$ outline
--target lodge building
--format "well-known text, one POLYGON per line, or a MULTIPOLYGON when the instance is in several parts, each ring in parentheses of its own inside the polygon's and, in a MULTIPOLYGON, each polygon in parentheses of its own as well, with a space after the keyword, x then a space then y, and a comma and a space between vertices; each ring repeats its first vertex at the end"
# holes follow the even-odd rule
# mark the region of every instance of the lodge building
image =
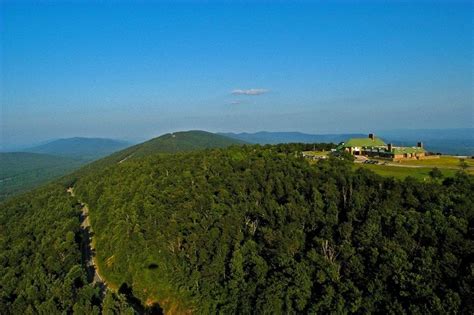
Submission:
POLYGON ((338 151, 344 151, 356 156, 361 156, 382 158, 394 160, 407 159, 422 159, 426 157, 426 152, 421 141, 414 147, 409 147, 395 146, 391 143, 387 144, 381 139, 376 137, 372 132, 367 138, 354 138, 350 139, 346 142, 342 142, 337 148, 338 151))

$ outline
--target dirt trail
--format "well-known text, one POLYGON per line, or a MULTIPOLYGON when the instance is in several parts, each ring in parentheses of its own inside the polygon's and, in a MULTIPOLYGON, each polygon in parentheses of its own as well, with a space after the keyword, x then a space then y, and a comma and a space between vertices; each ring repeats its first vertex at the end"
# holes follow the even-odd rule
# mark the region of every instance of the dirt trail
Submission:
POLYGON ((118 162, 118 164, 120 164, 125 161, 132 157, 133 153, 129 155, 123 159, 118 162))
MULTIPOLYGON (((109 287, 105 280, 100 275, 99 269, 96 261, 93 237, 94 233, 89 220, 89 207, 79 199, 77 201, 80 203, 82 212, 81 215, 81 230, 83 234, 83 240, 81 246, 82 258, 82 262, 86 269, 87 273, 88 281, 99 287, 102 298, 104 297, 107 290, 116 291, 114 287, 109 287)), ((163 314, 161 307, 157 304, 146 310, 140 301, 140 300, 133 296, 132 291, 123 293, 128 303, 133 309, 136 314, 163 314)), ((75 196, 73 187, 68 187, 67 191, 73 198, 75 196)))
MULTIPOLYGON (((89 282, 90 281, 101 289, 101 293, 104 294, 107 288, 107 284, 100 275, 98 269, 95 258, 95 250, 93 246, 93 231, 90 223, 88 206, 84 203, 78 199, 78 201, 81 205, 82 209, 81 218, 81 228, 83 235, 83 241, 81 245, 81 248, 83 263, 86 268, 89 282)), ((73 187, 68 187, 67 192, 73 197, 75 197, 74 191, 73 187)))

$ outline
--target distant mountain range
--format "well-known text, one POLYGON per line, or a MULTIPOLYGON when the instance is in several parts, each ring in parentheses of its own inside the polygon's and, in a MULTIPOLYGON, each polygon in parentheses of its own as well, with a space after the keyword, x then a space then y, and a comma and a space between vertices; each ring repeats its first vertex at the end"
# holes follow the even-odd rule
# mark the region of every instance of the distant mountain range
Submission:
POLYGON ((124 141, 100 138, 88 138, 77 137, 73 138, 69 138, 56 140, 37 146, 27 149, 21 150, 26 152, 47 154, 89 161, 95 160, 130 146, 130 144, 124 141))
MULTIPOLYGON (((403 130, 382 131, 375 133, 387 142, 391 142, 396 145, 414 146, 419 141, 423 142, 427 150, 434 152, 439 152, 444 154, 463 155, 474 155, 474 128, 461 128, 457 129, 443 129, 437 130, 433 129, 403 130)), ((222 135, 250 143, 261 144, 266 144, 289 143, 293 142, 312 143, 326 142, 339 143, 355 137, 366 137, 367 134, 356 133, 338 134, 309 134, 297 132, 267 132, 263 131, 254 133, 219 133, 222 135)))
MULTIPOLYGON (((364 137, 368 135, 359 133, 335 134, 308 134, 296 132, 222 133, 218 134, 202 131, 186 131, 166 134, 139 144, 131 146, 126 142, 117 140, 96 138, 73 138, 56 140, 24 150, 20 153, 0 153, 0 200, 12 195, 37 186, 45 182, 72 172, 82 166, 80 172, 94 171, 100 168, 127 160, 152 154, 165 153, 172 153, 210 148, 217 148, 248 143, 271 144, 296 142, 305 143, 339 143, 354 137, 364 137)), ((396 145, 414 146, 418 141, 423 141, 428 151, 459 155, 474 155, 474 127, 464 129, 432 130, 397 130, 375 133, 381 138, 396 145)))
POLYGON ((426 149, 432 152, 437 152, 445 154, 460 155, 465 155, 474 156, 474 128, 458 128, 456 129, 428 129, 406 130, 401 130, 383 131, 379 132, 379 136, 383 138, 386 142, 389 141, 397 145, 404 145, 411 146, 415 145, 417 141, 422 141, 424 144, 426 149))
POLYGON ((130 147, 126 142, 108 139, 92 138, 73 138, 56 140, 30 149, 26 149, 27 152, 0 153, 0 201, 10 196, 33 188, 51 180, 70 173, 83 166, 77 173, 82 175, 88 172, 97 170, 110 165, 122 162, 129 159, 160 153, 173 153, 211 148, 220 148, 235 145, 244 144, 243 141, 204 131, 188 131, 167 134, 130 147))
POLYGON ((48 181, 73 171, 86 163, 84 160, 79 160, 65 157, 43 154, 23 152, 15 152, 11 153, 0 153, 0 201, 12 195, 22 192, 40 185, 48 181))
POLYGON ((267 144, 290 143, 338 143, 354 137, 364 137, 367 135, 358 133, 344 134, 309 134, 298 132, 272 132, 260 131, 262 132, 250 133, 220 133, 218 134, 250 143, 259 144, 267 144))
POLYGON ((10 196, 33 188, 51 180, 62 176, 69 173, 90 162, 108 155, 129 146, 126 142, 117 140, 97 138, 83 138, 78 137, 72 138, 55 140, 27 149, 21 150, 25 152, 8 152, 0 153, 0 201, 10 196))

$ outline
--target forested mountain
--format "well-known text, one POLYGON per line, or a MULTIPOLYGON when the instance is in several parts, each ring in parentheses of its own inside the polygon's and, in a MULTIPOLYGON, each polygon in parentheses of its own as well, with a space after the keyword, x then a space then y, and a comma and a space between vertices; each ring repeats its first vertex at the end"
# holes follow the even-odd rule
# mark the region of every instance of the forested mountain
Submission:
POLYGON ((0 202, 8 197, 35 187, 55 178, 62 176, 76 169, 85 164, 86 161, 70 158, 43 154, 20 152, 12 153, 0 153, 0 202))
MULTIPOLYGON (((90 159, 96 159, 106 154, 128 145, 123 142, 106 139, 72 138, 60 140, 32 149, 34 151, 47 151, 58 155, 41 154, 21 152, 17 153, 0 153, 0 202, 7 197, 35 187, 50 180, 67 174, 90 162, 90 159)), ((94 171, 130 158, 136 158, 152 154, 163 153, 170 153, 210 148, 216 148, 243 144, 243 142, 204 131, 189 131, 164 135, 125 149, 92 163, 78 173, 83 173, 87 170, 94 171)))
POLYGON ((205 131, 194 130, 192 131, 185 131, 165 134, 142 143, 130 147, 115 153, 107 157, 94 162, 88 165, 74 176, 80 176, 87 172, 94 172, 108 166, 124 162, 130 159, 134 159, 155 154, 166 154, 213 148, 222 148, 234 145, 243 145, 245 142, 205 131))
POLYGON ((281 148, 252 146, 183 154, 156 156, 130 160, 78 181, 76 185, 79 195, 90 205, 92 224, 95 228, 98 260, 102 273, 113 285, 130 287, 142 303, 159 303, 164 309, 185 312, 193 309, 198 313, 383 313, 453 313, 471 310, 473 237, 473 178, 462 173, 441 183, 422 183, 409 179, 403 182, 380 177, 364 170, 352 171, 350 163, 335 159, 320 162, 315 166, 281 148))
POLYGON ((365 137, 368 135, 362 134, 307 134, 299 132, 272 132, 260 131, 262 132, 250 133, 219 133, 228 137, 244 141, 249 143, 260 144, 268 144, 291 143, 339 143, 345 141, 350 138, 365 137))
POLYGON ((96 138, 90 138, 74 137, 76 138, 71 138, 55 140, 35 147, 23 150, 23 151, 28 152, 38 153, 61 156, 90 161, 109 155, 114 152, 121 150, 129 146, 130 144, 124 141, 110 139, 96 138))
MULTIPOLYGON (((335 157, 312 165, 298 154, 304 145, 242 146, 163 154, 149 154, 192 149, 183 139, 207 137, 215 138, 206 133, 187 132, 165 135, 131 151, 119 153, 56 183, 0 204, 0 262, 3 273, 0 277, 0 314, 74 312, 85 314, 131 312, 129 294, 146 306, 158 305, 168 313, 224 314, 231 313, 301 314, 308 313, 416 313, 469 314, 474 311, 472 299, 474 240, 474 178, 461 172, 443 181, 421 182, 409 178, 403 181, 382 177, 363 169, 354 171, 350 162, 335 157), (88 281, 81 264, 79 217, 79 200, 88 204, 97 258, 101 274, 116 293, 107 290, 105 298, 88 281), (74 185, 76 197, 69 196, 65 190, 74 185)), ((328 145, 313 145, 320 149, 329 149, 328 145)))
MULTIPOLYGON (((195 150, 203 148, 222 147, 242 142, 198 130, 166 135, 156 138, 93 163, 72 174, 43 187, 11 199, 0 204, 0 266, 3 273, 0 277, 0 314, 37 313, 54 313, 62 312, 82 314, 131 314, 135 313, 122 293, 107 291, 104 297, 100 295, 99 288, 92 285, 87 277, 84 258, 80 251, 84 241, 84 236, 80 229, 80 205, 78 199, 69 196, 66 191, 73 181, 118 163, 128 157, 132 159, 158 153, 195 150)), ((50 162, 59 165, 68 158, 28 153, 5 153, 3 161, 5 166, 2 170, 6 175, 18 170, 32 171, 36 168, 28 166, 41 164, 46 170, 50 162), (43 157, 44 161, 38 161, 38 157, 43 157), (24 160, 23 164, 18 162, 24 160)))
POLYGON ((224 136, 204 131, 196 130, 191 131, 169 133, 161 136, 131 147, 123 151, 119 152, 120 156, 140 157, 157 153, 172 153, 181 152, 211 148, 220 148, 235 145, 244 144, 244 141, 237 140, 224 136))

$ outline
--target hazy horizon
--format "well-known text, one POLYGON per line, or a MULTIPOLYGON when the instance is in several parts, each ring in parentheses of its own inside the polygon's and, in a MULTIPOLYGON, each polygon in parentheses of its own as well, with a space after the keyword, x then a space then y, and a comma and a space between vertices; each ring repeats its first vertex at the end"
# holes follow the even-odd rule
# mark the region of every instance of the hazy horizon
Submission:
POLYGON ((355 133, 399 129, 445 129, 474 127, 472 41, 473 18, 472 1, 400 2, 275 3, 245 2, 230 4, 217 3, 95 2, 22 2, 4 1, 0 4, 1 80, 1 147, 23 146, 56 138, 81 137, 98 137, 140 141, 169 132, 183 130, 202 130, 217 132, 295 131, 312 134, 355 133))
MULTIPOLYGON (((374 133, 379 136, 394 135, 399 135, 403 138, 406 137, 406 132, 415 134, 420 131, 435 132, 449 132, 474 131, 474 128, 446 128, 444 129, 402 129, 380 130, 368 130, 362 129, 350 132, 339 132, 333 133, 329 132, 313 133, 309 133, 296 130, 259 130, 250 132, 245 130, 237 131, 214 131, 199 129, 190 129, 170 130, 159 134, 155 134, 147 137, 146 136, 133 138, 134 137, 120 137, 122 138, 111 136, 112 137, 94 135, 88 136, 81 135, 59 136, 47 138, 26 142, 10 143, 10 144, 0 142, 0 152, 5 152, 28 149, 58 140, 62 140, 75 138, 96 139, 106 139, 126 142, 132 145, 136 144, 170 133, 188 131, 198 130, 221 134, 231 133, 236 134, 280 133, 299 133, 307 135, 332 135, 355 134, 365 134, 374 133)), ((466 135, 465 139, 470 139, 474 141, 474 133, 466 135)), ((448 138, 453 138, 452 136, 448 138)))

